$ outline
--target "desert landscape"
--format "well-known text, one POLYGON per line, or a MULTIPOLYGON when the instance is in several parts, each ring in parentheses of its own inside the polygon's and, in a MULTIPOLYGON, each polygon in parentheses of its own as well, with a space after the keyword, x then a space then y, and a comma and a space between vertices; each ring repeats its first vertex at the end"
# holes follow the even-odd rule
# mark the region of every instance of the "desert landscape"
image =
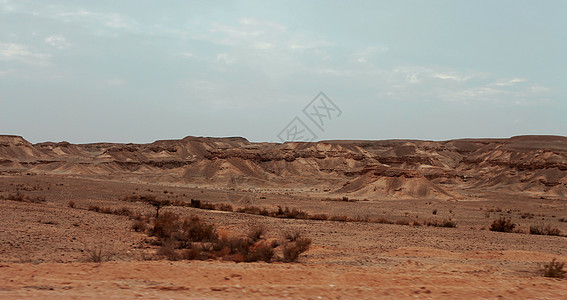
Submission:
POLYGON ((443 141, 402 140, 254 143, 240 137, 219 138, 193 137, 142 144, 45 142, 32 144, 21 136, 0 135, 0 297, 5 298, 232 298, 353 299, 394 298, 567 298, 567 286, 561 264, 567 260, 567 136, 518 136, 507 139, 463 139, 443 141))

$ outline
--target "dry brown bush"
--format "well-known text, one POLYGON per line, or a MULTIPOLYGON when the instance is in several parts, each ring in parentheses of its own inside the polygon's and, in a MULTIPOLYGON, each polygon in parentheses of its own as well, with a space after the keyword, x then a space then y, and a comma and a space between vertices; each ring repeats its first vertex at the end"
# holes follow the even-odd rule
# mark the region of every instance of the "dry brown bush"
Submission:
POLYGON ((181 257, 181 256, 176 249, 176 244, 174 240, 170 239, 167 239, 162 242, 162 244, 157 253, 159 255, 164 256, 168 259, 174 261, 178 261, 181 257))
POLYGON ((145 232, 147 228, 147 223, 145 220, 139 219, 135 219, 133 222, 132 227, 131 227, 134 231, 139 232, 145 232))
POLYGON ((557 227, 553 227, 549 224, 543 224, 541 225, 536 225, 530 226, 530 234, 541 235, 545 235, 560 236, 561 232, 557 227))
POLYGON ((557 262, 555 258, 548 264, 545 264, 543 268, 543 274, 545 277, 560 278, 565 278, 567 271, 564 270, 565 262, 557 262))
POLYGON ((273 245, 262 243, 252 248, 247 255, 245 261, 248 262, 254 262, 258 261, 271 262, 273 257, 274 257, 274 249, 273 245))
POLYGON ((490 227, 490 231, 505 232, 512 232, 513 230, 516 226, 516 224, 512 223, 510 219, 507 219, 503 217, 501 217, 498 219, 493 221, 492 225, 490 227))
POLYGON ((347 222, 349 220, 347 216, 344 215, 338 216, 339 215, 330 217, 331 222, 332 221, 347 222))
POLYGON ((180 223, 178 215, 170 212, 165 212, 154 221, 154 225, 150 232, 151 235, 154 235, 161 239, 168 239, 172 238, 174 234, 176 234, 179 229, 181 223, 180 223))
POLYGON ((97 245, 93 245, 95 246, 86 246, 83 252, 86 261, 89 262, 100 263, 111 260, 114 255, 113 251, 111 251, 107 249, 103 246, 97 245))
POLYGON ((263 238, 266 233, 267 230, 266 229, 263 225, 258 224, 254 224, 250 226, 249 231, 247 236, 255 242, 263 238))
POLYGON ((288 243, 284 245, 283 252, 283 258, 284 262, 296 262, 298 259, 300 254, 308 250, 311 243, 311 239, 301 237, 299 238, 293 242, 288 243))
POLYGON ((309 219, 314 220, 328 220, 328 216, 325 214, 314 214, 316 215, 311 215, 309 218, 309 219))

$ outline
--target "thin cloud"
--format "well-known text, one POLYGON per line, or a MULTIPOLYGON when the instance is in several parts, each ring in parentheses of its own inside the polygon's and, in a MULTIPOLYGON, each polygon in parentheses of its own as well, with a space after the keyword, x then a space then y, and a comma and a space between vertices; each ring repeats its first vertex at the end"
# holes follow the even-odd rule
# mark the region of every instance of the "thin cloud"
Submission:
POLYGON ((384 46, 369 46, 350 55, 350 60, 353 61, 360 63, 365 63, 369 62, 372 58, 378 54, 385 53, 389 51, 389 48, 384 46))
POLYGON ((56 48, 61 49, 69 48, 70 44, 64 37, 56 35, 57 36, 50 36, 45 39, 45 43, 46 43, 56 48))
POLYGON ((502 87, 507 86, 512 86, 518 83, 526 82, 527 81, 526 79, 518 78, 513 78, 515 79, 505 80, 507 81, 502 81, 492 84, 492 86, 498 86, 502 87))
POLYGON ((227 65, 234 63, 234 59, 233 59, 226 53, 218 53, 215 60, 216 63, 223 63, 227 65))
POLYGON ((60 12, 52 14, 47 14, 49 16, 67 23, 74 22, 80 23, 81 22, 88 22, 100 24, 106 27, 113 29, 118 29, 130 31, 135 31, 139 29, 138 22, 130 18, 120 14, 116 13, 103 13, 95 12, 81 9, 74 11, 60 12))
POLYGON ((26 46, 21 44, 9 43, 0 43, 0 59, 6 61, 16 61, 31 64, 39 65, 43 65, 47 64, 50 56, 51 55, 32 51, 26 46))

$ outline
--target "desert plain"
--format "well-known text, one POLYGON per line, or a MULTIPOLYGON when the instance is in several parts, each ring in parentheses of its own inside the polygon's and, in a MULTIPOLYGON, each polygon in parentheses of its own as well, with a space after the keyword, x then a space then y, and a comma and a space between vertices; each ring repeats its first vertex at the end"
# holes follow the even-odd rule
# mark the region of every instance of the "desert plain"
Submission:
POLYGON ((559 136, 520 136, 507 139, 467 139, 444 141, 393 140, 377 141, 338 141, 271 143, 252 143, 243 138, 215 138, 193 137, 140 144, 44 142, 33 144, 18 136, 0 136, 0 298, 160 298, 255 299, 288 298, 292 299, 459 298, 567 298, 567 280, 543 276, 544 266, 552 261, 567 262, 567 138, 559 136), (155 237, 142 230, 134 230, 135 216, 143 216, 152 225, 155 207, 143 201, 131 201, 146 198, 168 201, 159 214, 173 213, 183 218, 195 216, 215 226, 217 231, 234 236, 246 236, 251 227, 262 226, 265 240, 277 240, 292 232, 311 240, 310 247, 293 262, 285 262, 278 246, 271 261, 244 262, 221 257, 196 260, 179 258, 172 260, 162 253, 155 237), (513 228, 505 232, 491 230, 493 222, 505 219, 513 228), (284 207, 302 213, 295 217, 273 214, 284 207), (99 251, 103 262, 93 262, 92 251, 99 251), (209 204, 208 208, 190 206, 191 200, 209 204))

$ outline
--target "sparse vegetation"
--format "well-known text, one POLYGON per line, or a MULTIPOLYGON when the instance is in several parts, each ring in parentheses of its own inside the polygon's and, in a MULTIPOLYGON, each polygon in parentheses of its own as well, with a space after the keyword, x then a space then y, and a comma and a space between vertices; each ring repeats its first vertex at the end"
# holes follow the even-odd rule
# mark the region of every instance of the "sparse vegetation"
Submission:
POLYGON ((311 215, 310 218, 312 220, 327 220, 330 218, 325 214, 314 214, 316 215, 311 215))
POLYGON ((142 201, 151 205, 156 209, 156 213, 155 218, 158 219, 159 217, 159 213, 162 207, 168 206, 172 204, 171 201, 167 200, 162 200, 158 199, 154 196, 149 195, 151 196, 146 196, 142 198, 142 201))
POLYGON ((565 262, 557 262, 555 258, 548 264, 545 264, 543 268, 543 274, 545 277, 560 278, 565 278, 566 276, 567 271, 564 270, 565 262))
POLYGON ((549 224, 544 224, 546 225, 541 224, 543 225, 536 225, 530 226, 530 234, 541 235, 545 235, 560 236, 561 232, 557 227, 553 227, 549 224))
POLYGON ((257 241, 263 238, 266 233, 266 229, 264 226, 257 224, 253 224, 250 228, 249 230, 248 237, 254 241, 257 241))
POLYGON ((499 219, 493 221, 492 225, 489 227, 490 231, 505 232, 512 232, 516 226, 516 224, 512 223, 511 220, 504 217, 500 217, 499 219))
POLYGON ((523 219, 529 218, 527 219, 533 219, 535 216, 535 214, 531 213, 524 213, 520 216, 523 219))
POLYGON ((424 225, 429 226, 438 227, 455 228, 458 226, 457 225, 456 221, 444 219, 445 220, 431 220, 425 221, 424 225))
POLYGON ((0 196, 0 199, 30 203, 41 203, 46 201, 44 197, 32 197, 22 194, 19 192, 15 193, 17 194, 10 194, 7 196, 0 196))
MULTIPOLYGON (((261 261, 270 262, 275 258, 275 249, 280 246, 283 256, 277 260, 288 262, 297 261, 299 255, 308 249, 311 240, 300 236, 300 234, 294 233, 285 243, 266 239, 266 230, 263 225, 253 224, 250 228, 247 236, 231 236, 227 234, 218 234, 214 225, 206 222, 196 216, 192 216, 181 221, 178 215, 165 211, 154 221, 154 225, 147 230, 148 234, 157 238, 156 242, 160 247, 157 254, 170 260, 191 259, 197 260, 210 259, 218 259, 239 262, 261 261)), ((139 220, 135 220, 133 226, 139 227, 139 220)))
MULTIPOLYGON (((167 205, 198 208, 198 209, 215 210, 233 212, 279 218, 296 219, 304 219, 324 221, 328 220, 338 222, 356 222, 375 223, 420 226, 421 225, 412 225, 417 222, 411 222, 407 220, 398 220, 397 222, 391 221, 383 217, 376 219, 371 219, 368 217, 355 216, 357 217, 349 217, 345 215, 339 215, 329 216, 325 214, 315 214, 311 215, 304 211, 294 208, 278 206, 277 210, 270 211, 266 208, 255 206, 245 206, 234 209, 232 205, 224 203, 219 203, 215 204, 191 198, 190 202, 177 200, 173 201, 165 200, 158 200, 153 196, 139 196, 131 195, 122 198, 123 201, 140 201, 154 203, 161 201, 166 201, 167 205)), ((456 227, 456 222, 450 220, 424 222, 424 225, 440 227, 448 227, 452 228, 456 227)), ((355 200, 349 200, 350 203, 355 200)))
POLYGON ((99 213, 110 214, 118 215, 123 216, 134 216, 134 214, 129 208, 125 207, 117 208, 105 207, 101 207, 97 205, 89 205, 89 206, 87 210, 99 213))
POLYGON ((279 218, 302 219, 308 219, 310 215, 303 211, 294 208, 290 210, 287 206, 283 210, 281 206, 278 206, 278 209, 273 216, 279 218))
POLYGON ((87 262, 100 263, 111 260, 114 255, 111 251, 108 250, 101 246, 95 245, 97 246, 92 246, 86 247, 83 251, 84 256, 85 254, 85 259, 87 262))
POLYGON ((283 250, 283 258, 284 262, 296 262, 300 254, 308 250, 311 244, 311 240, 307 238, 298 237, 295 241, 285 244, 283 250))
POLYGON ((76 206, 75 202, 72 200, 71 199, 68 203, 68 207, 71 208, 75 208, 76 206))
POLYGON ((339 216, 338 214, 337 216, 333 216, 329 219, 332 221, 346 222, 350 220, 349 219, 347 216, 343 215, 339 216))
POLYGON ((395 223, 383 217, 381 217, 372 221, 373 223, 386 224, 393 224, 395 223))
POLYGON ((135 231, 138 232, 145 232, 147 228, 147 224, 148 225, 146 221, 141 219, 135 219, 133 223, 131 228, 135 231))

